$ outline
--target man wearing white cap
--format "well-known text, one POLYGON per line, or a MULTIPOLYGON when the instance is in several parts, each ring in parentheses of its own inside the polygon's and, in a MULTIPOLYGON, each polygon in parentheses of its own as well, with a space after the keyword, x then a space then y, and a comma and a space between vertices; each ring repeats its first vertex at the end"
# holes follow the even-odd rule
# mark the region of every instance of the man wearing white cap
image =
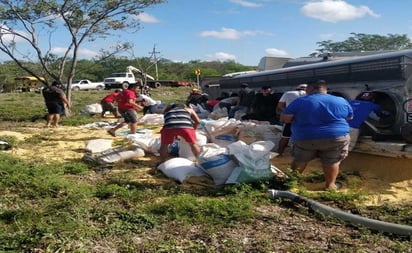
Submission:
MULTIPOLYGON (((298 98, 306 95, 306 92, 307 84, 299 84, 294 91, 289 91, 284 93, 279 100, 277 107, 279 113, 282 113, 287 106, 293 101, 298 98)), ((283 129, 281 139, 279 140, 278 147, 278 151, 277 151, 279 155, 282 155, 285 149, 289 142, 289 140, 291 136, 291 125, 290 123, 286 123, 283 125, 283 129)))

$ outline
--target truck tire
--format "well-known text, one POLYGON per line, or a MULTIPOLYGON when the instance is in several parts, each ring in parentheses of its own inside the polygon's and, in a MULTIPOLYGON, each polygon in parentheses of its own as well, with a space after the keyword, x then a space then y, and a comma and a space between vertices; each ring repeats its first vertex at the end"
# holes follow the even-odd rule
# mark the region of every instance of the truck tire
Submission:
POLYGON ((99 86, 96 87, 96 89, 100 91, 101 89, 102 91, 104 87, 99 85, 99 86))
POLYGON ((160 88, 162 86, 160 82, 155 82, 154 84, 154 88, 160 88))
POLYGON ((81 90, 80 89, 80 88, 76 86, 72 88, 72 90, 77 91, 81 90))
POLYGON ((124 89, 127 89, 129 85, 129 83, 127 82, 123 82, 121 86, 123 86, 120 88, 124 89))

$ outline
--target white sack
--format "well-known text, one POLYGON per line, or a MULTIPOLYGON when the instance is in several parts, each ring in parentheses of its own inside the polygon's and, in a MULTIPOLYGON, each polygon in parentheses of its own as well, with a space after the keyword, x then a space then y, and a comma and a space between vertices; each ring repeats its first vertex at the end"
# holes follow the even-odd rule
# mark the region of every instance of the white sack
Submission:
POLYGON ((106 150, 111 149, 112 147, 113 140, 109 139, 94 139, 92 140, 86 141, 86 151, 93 153, 97 153, 102 152, 106 150))
POLYGON ((222 134, 214 136, 211 137, 211 142, 212 142, 220 146, 221 147, 226 147, 232 143, 237 141, 238 140, 236 134, 234 133, 225 133, 227 134, 222 134))
POLYGON ((225 183, 228 177, 236 166, 236 163, 233 161, 231 156, 227 153, 227 149, 221 147, 216 144, 212 143, 207 144, 202 146, 201 151, 198 157, 198 163, 203 170, 211 177, 216 185, 221 185, 225 183))
POLYGON ((121 161, 145 156, 145 153, 143 149, 136 147, 119 147, 111 149, 110 149, 97 154, 92 154, 88 153, 84 155, 83 159, 96 162, 100 164, 108 164, 117 162, 121 161))
POLYGON ((223 108, 217 107, 216 109, 214 108, 212 112, 209 115, 210 118, 216 120, 222 118, 226 118, 226 120, 228 116, 228 112, 226 107, 221 107, 223 108))
POLYGON ((101 104, 99 103, 93 103, 95 104, 86 105, 81 111, 81 113, 86 114, 101 114, 103 110, 101 104))
POLYGON ((258 141, 271 141, 276 144, 278 143, 281 137, 282 132, 280 126, 274 125, 261 124, 257 124, 250 122, 245 122, 238 125, 237 129, 237 133, 238 139, 248 144, 258 141))
MULTIPOLYGON (((178 139, 178 146, 179 150, 178 153, 179 157, 187 158, 188 159, 193 161, 197 159, 196 158, 193 153, 191 149, 189 144, 183 138, 179 136, 178 139)), ((200 131, 196 131, 196 136, 197 140, 196 144, 200 147, 201 147, 207 143, 207 138, 206 134, 200 131)))
POLYGON ((233 154, 239 163, 239 167, 233 170, 232 174, 228 177, 227 184, 245 182, 254 182, 266 179, 272 178, 274 174, 271 169, 270 158, 270 150, 274 147, 274 143, 270 141, 258 141, 248 145, 242 141, 237 142, 233 143, 228 146, 229 154, 233 154))
POLYGON ((185 158, 177 157, 176 158, 172 158, 159 165, 157 168, 168 177, 173 179, 181 183, 186 179, 192 176, 207 176, 207 174, 192 161, 185 158))
POLYGON ((237 126, 240 122, 234 119, 220 118, 222 119, 215 120, 205 121, 204 126, 204 128, 208 136, 211 141, 212 142, 219 145, 223 147, 225 147, 229 144, 237 140, 236 136, 237 126))
POLYGON ((158 154, 160 147, 160 138, 159 136, 155 137, 151 136, 150 136, 128 135, 127 138, 128 139, 135 145, 141 148, 145 151, 154 154, 158 154))
POLYGON ((157 125, 163 125, 164 121, 163 114, 146 114, 138 119, 138 123, 140 124, 157 125))

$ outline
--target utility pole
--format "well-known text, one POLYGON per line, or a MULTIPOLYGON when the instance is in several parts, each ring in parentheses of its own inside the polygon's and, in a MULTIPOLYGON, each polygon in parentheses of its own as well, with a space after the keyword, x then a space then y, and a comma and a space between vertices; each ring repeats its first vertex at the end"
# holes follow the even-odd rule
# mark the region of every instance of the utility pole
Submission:
POLYGON ((156 74, 156 80, 158 80, 158 66, 157 64, 158 60, 156 54, 158 54, 161 52, 156 51, 155 46, 157 45, 154 45, 153 49, 150 53, 149 51, 150 57, 153 61, 154 61, 156 74))

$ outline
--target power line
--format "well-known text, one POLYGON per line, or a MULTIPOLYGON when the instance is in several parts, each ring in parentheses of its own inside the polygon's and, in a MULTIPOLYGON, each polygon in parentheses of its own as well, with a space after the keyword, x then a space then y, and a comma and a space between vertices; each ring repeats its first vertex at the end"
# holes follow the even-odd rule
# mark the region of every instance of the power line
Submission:
POLYGON ((160 54, 160 52, 158 51, 156 51, 156 44, 155 46, 154 44, 153 49, 150 53, 149 51, 150 57, 152 59, 153 59, 155 66, 156 76, 156 80, 158 80, 158 68, 157 61, 158 63, 157 55, 155 54, 160 54))

